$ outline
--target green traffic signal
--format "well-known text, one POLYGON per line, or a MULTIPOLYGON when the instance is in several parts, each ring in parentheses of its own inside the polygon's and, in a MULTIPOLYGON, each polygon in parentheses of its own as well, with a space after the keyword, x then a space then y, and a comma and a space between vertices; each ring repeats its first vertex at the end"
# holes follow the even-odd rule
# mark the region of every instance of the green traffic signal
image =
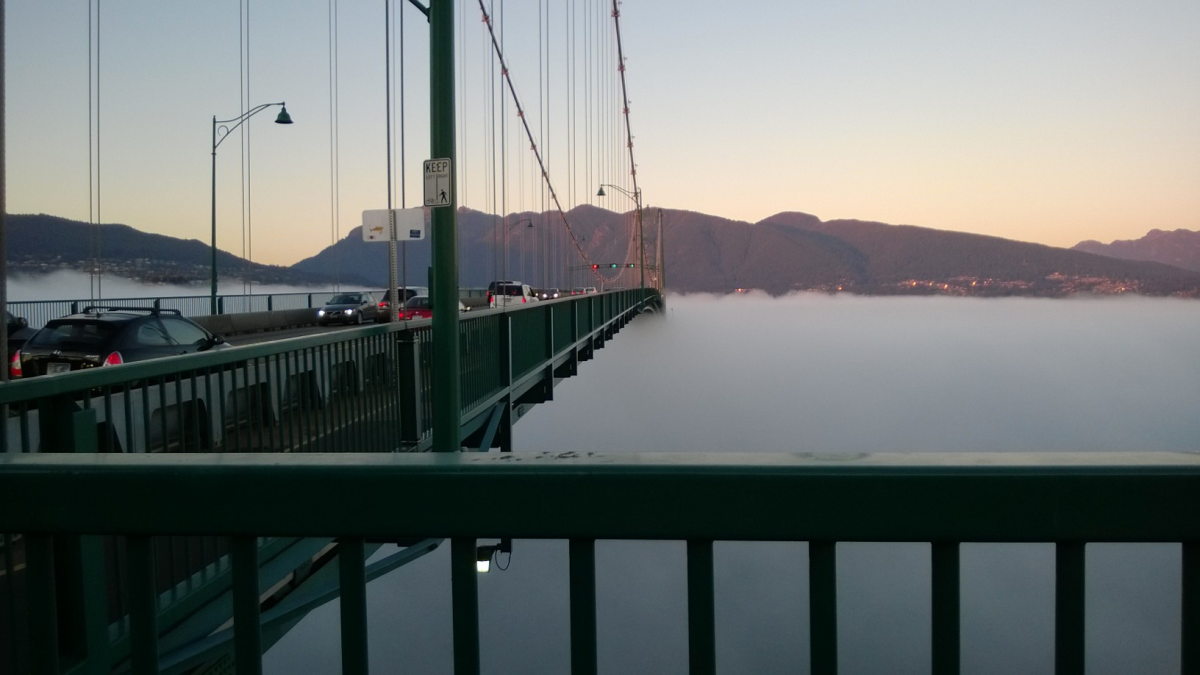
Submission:
POLYGON ((611 268, 615 269, 616 268, 619 266, 615 263, 613 263, 612 265, 611 263, 611 268))

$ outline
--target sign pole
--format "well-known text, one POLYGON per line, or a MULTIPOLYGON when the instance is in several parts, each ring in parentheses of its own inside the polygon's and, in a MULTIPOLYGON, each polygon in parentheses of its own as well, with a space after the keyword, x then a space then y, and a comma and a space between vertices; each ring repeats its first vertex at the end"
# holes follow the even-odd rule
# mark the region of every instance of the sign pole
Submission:
MULTIPOLYGON (((430 289, 433 312, 433 376, 432 380, 433 450, 437 452, 459 452, 461 447, 460 438, 461 399, 459 343, 457 219, 456 193, 453 170, 446 161, 449 176, 443 197, 440 187, 434 198, 439 203, 430 210, 433 251, 433 282, 430 289)), ((429 4, 430 46, 430 106, 431 158, 454 158, 456 154, 455 124, 454 21, 454 0, 431 0, 429 4)), ((425 194, 427 203, 431 195, 425 194)))

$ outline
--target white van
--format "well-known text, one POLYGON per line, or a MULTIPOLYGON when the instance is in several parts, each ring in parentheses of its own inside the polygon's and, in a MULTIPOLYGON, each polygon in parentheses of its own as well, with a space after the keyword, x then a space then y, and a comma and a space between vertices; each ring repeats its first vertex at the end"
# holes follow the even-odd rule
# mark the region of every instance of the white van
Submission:
POLYGON ((519 281, 495 281, 488 285, 488 303, 490 308, 524 304, 539 301, 530 286, 519 281))

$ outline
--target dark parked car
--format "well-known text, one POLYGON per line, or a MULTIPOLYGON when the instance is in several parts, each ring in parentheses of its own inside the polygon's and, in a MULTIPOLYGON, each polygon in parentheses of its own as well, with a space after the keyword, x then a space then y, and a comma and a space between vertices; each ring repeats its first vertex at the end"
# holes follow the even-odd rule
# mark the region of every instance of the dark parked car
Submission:
POLYGON ((318 312, 318 323, 322 325, 328 325, 332 323, 346 323, 361 324, 366 320, 375 320, 379 311, 374 297, 370 292, 340 293, 332 297, 318 312))
POLYGON ((130 307, 87 307, 82 312, 51 321, 28 340, 20 351, 19 368, 21 377, 30 377, 192 353, 227 346, 223 338, 213 335, 195 323, 181 316, 178 310, 159 310, 130 307))
MULTIPOLYGON (((391 291, 385 291, 383 298, 378 304, 378 313, 376 317, 376 322, 387 322, 391 320, 391 301, 393 294, 391 291)), ((396 296, 399 297, 402 291, 405 304, 409 300, 419 295, 428 295, 428 289, 424 287, 411 286, 403 289, 396 289, 396 296)), ((404 307, 402 304, 401 310, 402 312, 404 307)))

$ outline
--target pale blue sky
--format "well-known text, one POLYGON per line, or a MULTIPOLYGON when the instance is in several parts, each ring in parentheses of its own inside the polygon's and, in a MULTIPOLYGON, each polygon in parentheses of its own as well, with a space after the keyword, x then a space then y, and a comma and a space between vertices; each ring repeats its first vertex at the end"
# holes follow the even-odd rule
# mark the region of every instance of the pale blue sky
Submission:
MULTIPOLYGON (((1200 3, 1193 0, 1058 2, 762 2, 626 0, 621 7, 639 182, 648 203, 752 221, 786 210, 967 231, 1068 246, 1082 239, 1136 238, 1150 229, 1200 228, 1200 3)), ((118 1, 101 4, 101 219, 176 236, 209 240, 211 118, 238 115, 238 2, 118 1)), ((331 241, 328 1, 251 0, 251 98, 246 105, 285 99, 296 124, 278 128, 266 112, 252 121, 253 259, 288 265, 331 241)), ((7 2, 8 202, 12 213, 42 212, 88 219, 87 2, 7 2)), ((358 224, 360 211, 386 204, 382 1, 339 0, 340 221, 342 234, 358 224)), ((575 174, 566 172, 565 9, 575 9, 579 67, 588 59, 584 39, 610 40, 609 5, 599 0, 551 0, 549 82, 551 177, 566 206, 588 201, 624 211, 627 201, 594 199, 595 182, 618 182, 625 168, 616 158, 586 150, 602 141, 616 148, 611 117, 577 112, 575 174)), ((462 2, 460 104, 464 170, 459 203, 491 211, 486 71, 489 67, 477 2, 462 2)), ((406 6, 408 203, 420 198, 416 174, 427 155, 427 47, 423 17, 406 6)), ((533 126, 538 127, 537 1, 507 0, 504 32, 513 76, 533 126)), ((239 139, 233 136, 218 151, 219 246, 240 254, 239 139)), ((510 143, 508 211, 540 207, 525 142, 510 143)), ((582 75, 576 85, 578 111, 586 108, 582 75)), ((508 138, 519 133, 510 107, 508 138)), ((609 106, 605 94, 591 101, 593 109, 609 106)), ((607 60, 603 41, 591 58, 607 60)))

